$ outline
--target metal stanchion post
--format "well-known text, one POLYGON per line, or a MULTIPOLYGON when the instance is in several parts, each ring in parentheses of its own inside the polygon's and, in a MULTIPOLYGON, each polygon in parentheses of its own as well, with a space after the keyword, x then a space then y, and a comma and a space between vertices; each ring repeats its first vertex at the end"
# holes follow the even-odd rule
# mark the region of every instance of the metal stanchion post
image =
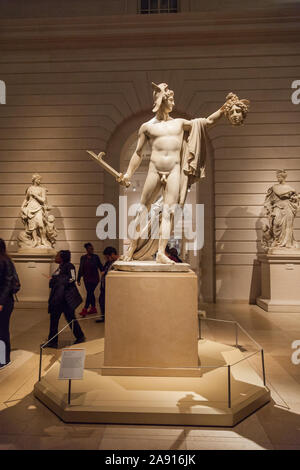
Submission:
POLYGON ((41 345, 40 349, 40 353, 39 368, 39 381, 41 380, 42 364, 42 355, 43 349, 41 345))
POLYGON ((228 366, 228 408, 231 408, 231 366, 228 366))
POLYGON ((236 321, 235 326, 235 333, 236 345, 234 346, 238 347, 238 324, 236 321))
POLYGON ((71 379, 69 379, 68 394, 68 405, 70 405, 71 401, 71 379))
POLYGON ((263 380, 264 386, 266 386, 266 379, 265 368, 264 357, 264 353, 263 349, 261 350, 262 364, 263 380))

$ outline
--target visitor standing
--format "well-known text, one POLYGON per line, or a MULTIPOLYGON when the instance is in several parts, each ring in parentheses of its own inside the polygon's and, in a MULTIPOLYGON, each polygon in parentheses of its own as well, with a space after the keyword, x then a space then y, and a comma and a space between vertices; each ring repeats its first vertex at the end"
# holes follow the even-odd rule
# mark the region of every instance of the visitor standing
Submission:
POLYGON ((104 251, 103 250, 103 254, 106 260, 103 270, 101 274, 100 291, 99 303, 102 317, 100 319, 96 320, 97 323, 104 322, 105 320, 105 295, 106 277, 114 262, 117 261, 118 257, 119 257, 117 251, 114 247, 106 247, 104 251))
POLYGON ((13 263, 6 251, 6 245, 3 239, 0 239, 0 353, 0 370, 9 365, 11 361, 10 356, 11 349, 9 325, 14 306, 14 299, 13 295, 17 293, 20 288, 20 283, 13 263))
POLYGON ((49 306, 48 310, 50 314, 50 328, 47 346, 48 347, 56 348, 58 344, 58 327, 60 318, 63 312, 68 323, 76 338, 75 344, 81 343, 85 341, 85 338, 80 326, 75 316, 75 309, 79 306, 82 301, 81 297, 76 286, 76 274, 75 267, 71 262, 71 254, 69 250, 61 250, 56 254, 55 262, 60 265, 53 274, 50 280, 49 286, 51 289, 49 300, 49 306))
POLYGON ((81 257, 80 261, 80 265, 78 273, 77 283, 80 287, 81 281, 82 276, 87 293, 85 305, 83 309, 79 314, 84 317, 88 314, 93 314, 97 313, 95 297, 94 293, 100 279, 99 272, 103 271, 103 266, 98 255, 94 254, 94 246, 90 243, 86 243, 84 246, 86 250, 86 254, 81 257), (89 311, 88 310, 89 307, 91 307, 89 311))

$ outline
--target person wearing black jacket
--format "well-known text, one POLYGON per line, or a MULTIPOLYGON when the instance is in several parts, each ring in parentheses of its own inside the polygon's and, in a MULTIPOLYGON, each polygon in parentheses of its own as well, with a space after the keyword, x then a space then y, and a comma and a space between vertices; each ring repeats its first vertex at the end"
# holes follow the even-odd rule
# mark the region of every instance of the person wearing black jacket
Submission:
POLYGON ((62 250, 56 254, 55 262, 60 265, 53 274, 50 280, 49 286, 51 290, 48 303, 48 311, 50 314, 50 328, 47 346, 50 347, 56 348, 58 343, 58 327, 61 314, 63 313, 68 323, 76 338, 74 345, 85 341, 84 334, 75 316, 75 310, 80 304, 82 300, 76 286, 76 275, 75 266, 70 262, 71 258, 71 254, 69 250, 62 250))
POLYGON ((102 272, 103 270, 103 266, 98 255, 94 254, 94 246, 90 243, 86 243, 84 246, 87 253, 81 257, 80 261, 80 265, 78 273, 77 283, 80 287, 81 278, 83 277, 85 286, 87 293, 85 305, 83 309, 79 314, 84 317, 88 314, 92 314, 97 313, 95 297, 94 292, 100 280, 99 271, 102 272), (91 306, 90 310, 88 311, 89 306, 91 306))
MULTIPOLYGON (((7 366, 10 362, 10 353, 11 349, 10 340, 9 324, 11 315, 14 307, 14 302, 12 290, 12 286, 13 272, 14 268, 13 263, 9 257, 6 252, 6 246, 4 240, 0 238, 0 341, 4 342, 5 346, 5 363, 3 364, 0 363, 0 370, 7 366)), ((0 356, 0 360, 2 359, 0 356)))
POLYGON ((106 247, 102 254, 106 257, 106 262, 103 268, 103 271, 101 276, 100 291, 99 303, 101 311, 101 315, 102 314, 100 319, 96 320, 97 324, 105 321, 105 293, 106 277, 108 273, 111 269, 113 264, 119 257, 117 253, 117 250, 113 247, 106 247))

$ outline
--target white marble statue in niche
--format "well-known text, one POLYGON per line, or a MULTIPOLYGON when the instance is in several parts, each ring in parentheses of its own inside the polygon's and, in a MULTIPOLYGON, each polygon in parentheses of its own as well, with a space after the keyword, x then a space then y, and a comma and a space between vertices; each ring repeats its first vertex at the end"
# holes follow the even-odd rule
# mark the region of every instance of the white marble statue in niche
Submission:
POLYGON ((49 213, 52 208, 48 205, 47 196, 47 189, 41 185, 41 176, 35 173, 32 177, 32 184, 26 191, 24 200, 21 207, 21 215, 22 221, 25 227, 24 231, 20 232, 18 239, 19 250, 38 249, 45 249, 50 250, 54 249, 58 232, 55 227, 55 217, 49 213))
POLYGON ((264 217, 268 220, 263 225, 262 246, 267 251, 274 249, 299 249, 299 246, 294 237, 293 229, 295 216, 296 216, 299 206, 299 200, 300 196, 293 187, 286 183, 287 173, 285 170, 278 170, 276 174, 278 182, 268 189, 264 204, 264 217))
POLYGON ((175 105, 174 93, 166 83, 156 84, 152 82, 153 100, 153 118, 141 125, 138 135, 138 143, 125 174, 119 174, 103 161, 103 151, 98 155, 88 152, 97 162, 114 176, 119 183, 128 187, 131 179, 141 163, 144 146, 148 143, 151 149, 151 153, 149 167, 142 193, 139 210, 135 220, 136 236, 132 239, 128 249, 121 259, 125 262, 136 260, 142 261, 151 260, 156 253, 156 262, 160 264, 172 264, 175 263, 166 256, 165 251, 170 235, 174 219, 174 208, 177 204, 181 209, 185 203, 188 190, 192 184, 205 176, 205 164, 206 156, 209 151, 209 141, 207 129, 216 124, 219 119, 225 115, 233 126, 241 125, 244 121, 249 107, 249 100, 241 100, 233 92, 227 95, 225 104, 208 117, 189 120, 178 118, 173 119, 170 115, 175 105), (153 205, 159 206, 156 217, 151 219, 143 226, 142 221, 147 219, 147 215, 153 205))

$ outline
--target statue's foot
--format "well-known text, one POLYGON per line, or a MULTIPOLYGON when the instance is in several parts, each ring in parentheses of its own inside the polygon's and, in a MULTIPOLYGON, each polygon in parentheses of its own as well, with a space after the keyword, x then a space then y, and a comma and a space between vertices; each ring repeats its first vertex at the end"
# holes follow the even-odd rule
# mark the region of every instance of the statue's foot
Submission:
POLYGON ((127 251, 121 256, 120 256, 119 260, 121 261, 128 262, 133 260, 133 255, 135 251, 136 247, 136 243, 131 242, 131 243, 127 249, 127 251))
POLYGON ((163 253, 158 252, 156 257, 156 261, 157 263, 168 264, 175 264, 175 262, 169 258, 163 253))
POLYGON ((120 261, 127 262, 132 261, 132 258, 133 254, 128 252, 126 252, 126 253, 120 256, 119 259, 120 261))

